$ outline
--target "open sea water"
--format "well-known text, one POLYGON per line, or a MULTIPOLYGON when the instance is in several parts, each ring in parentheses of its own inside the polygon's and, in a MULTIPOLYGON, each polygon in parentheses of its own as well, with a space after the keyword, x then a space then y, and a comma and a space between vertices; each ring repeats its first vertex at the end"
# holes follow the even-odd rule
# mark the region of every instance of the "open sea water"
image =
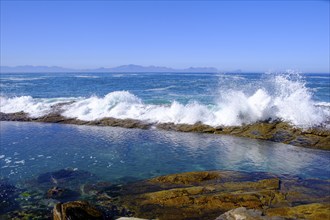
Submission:
MULTIPOLYGON (((1 91, 0 104, 0 112, 9 113, 24 111, 32 117, 37 117, 51 113, 53 105, 60 103, 71 103, 62 107, 64 116, 88 121, 108 117, 124 119, 128 118, 142 120, 154 123, 181 123, 192 124, 199 122, 213 126, 223 125, 227 126, 253 123, 261 120, 280 119, 303 129, 314 126, 325 126, 329 128, 330 106, 330 74, 298 74, 293 71, 281 74, 267 73, 212 74, 204 73, 52 73, 0 74, 1 91)), ((297 176, 304 178, 316 178, 329 179, 330 167, 330 152, 319 150, 309 149, 282 144, 236 137, 207 134, 183 133, 164 131, 53 124, 13 122, 0 122, 0 142, 1 146, 0 157, 1 178, 8 178, 13 181, 36 177, 40 174, 69 167, 89 171, 106 180, 114 181, 127 178, 132 179, 143 179, 166 174, 189 171, 222 169, 254 172, 258 171, 297 176)))

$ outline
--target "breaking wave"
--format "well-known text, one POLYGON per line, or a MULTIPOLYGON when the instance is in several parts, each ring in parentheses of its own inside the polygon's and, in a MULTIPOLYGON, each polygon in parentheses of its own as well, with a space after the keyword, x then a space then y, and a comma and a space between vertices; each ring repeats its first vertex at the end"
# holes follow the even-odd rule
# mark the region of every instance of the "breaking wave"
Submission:
POLYGON ((73 101, 75 102, 62 106, 62 115, 69 118, 75 118, 88 121, 109 117, 121 119, 136 119, 156 123, 194 124, 198 122, 212 126, 217 126, 221 125, 228 126, 247 124, 267 120, 280 120, 288 122, 295 126, 305 128, 324 124, 329 119, 330 115, 329 103, 318 103, 312 100, 312 94, 301 79, 292 79, 290 76, 278 75, 271 79, 271 84, 259 85, 254 88, 252 92, 231 88, 221 88, 219 92, 219 99, 210 105, 205 105, 193 100, 187 104, 184 104, 174 101, 169 105, 165 105, 145 104, 142 99, 127 91, 118 91, 112 92, 102 97, 93 96, 88 98, 68 98, 46 99, 37 99, 30 96, 24 96, 11 98, 1 97, 0 102, 0 110, 4 113, 11 113, 23 111, 27 113, 32 117, 39 117, 51 113, 53 105, 73 101))

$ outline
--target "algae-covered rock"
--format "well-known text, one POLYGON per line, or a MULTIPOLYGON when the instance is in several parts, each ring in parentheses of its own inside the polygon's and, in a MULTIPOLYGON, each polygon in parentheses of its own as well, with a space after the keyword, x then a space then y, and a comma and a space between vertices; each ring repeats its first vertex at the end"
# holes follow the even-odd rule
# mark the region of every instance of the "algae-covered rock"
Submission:
POLYGON ((159 177, 122 187, 117 187, 120 189, 110 190, 110 196, 118 198, 119 204, 127 208, 138 216, 143 218, 176 219, 205 219, 216 218, 219 214, 235 208, 243 206, 253 209, 262 209, 268 205, 274 196, 273 192, 277 192, 280 187, 279 179, 275 178, 253 181, 235 182, 235 180, 252 179, 256 177, 249 177, 243 173, 211 171, 208 172, 192 172, 159 177))
POLYGON ((104 219, 103 214, 99 210, 92 206, 88 203, 83 201, 73 201, 75 202, 70 202, 62 204, 63 203, 56 204, 53 210, 53 219, 56 220, 69 220, 67 219, 74 220, 80 220, 84 219, 93 220, 100 220, 104 219))
POLYGON ((220 173, 216 171, 212 171, 208 172, 190 172, 186 173, 163 176, 157 177, 150 180, 148 181, 155 183, 161 183, 178 184, 182 184, 187 185, 199 183, 204 181, 220 179, 221 177, 220 173))
MULTIPOLYGON (((124 207, 133 213, 133 216, 149 219, 164 219, 169 220, 173 219, 177 220, 184 219, 214 219, 224 213, 241 207, 245 207, 244 212, 250 219, 283 219, 292 216, 289 211, 286 211, 287 215, 281 214, 285 208, 296 210, 299 203, 308 204, 318 202, 322 202, 322 204, 329 204, 328 189, 328 181, 318 180, 303 180, 295 178, 279 178, 274 175, 265 173, 250 173, 227 171, 205 171, 201 172, 191 172, 179 174, 175 174, 153 178, 148 180, 122 185, 112 186, 103 192, 108 195, 111 202, 119 207, 124 207), (267 210, 269 210, 269 215, 264 216, 267 210)), ((303 209, 311 212, 330 213, 330 208, 315 206, 311 206, 309 211, 307 208, 303 209)), ((241 212, 242 209, 234 211, 230 212, 225 219, 230 219, 229 214, 233 212, 237 214, 237 211, 241 212)))
POLYGON ((330 210, 329 203, 327 204, 313 203, 314 204, 298 205, 300 206, 290 207, 282 207, 270 209, 265 212, 267 216, 278 216, 290 219, 316 219, 322 219, 327 220, 325 219, 330 219, 330 210))

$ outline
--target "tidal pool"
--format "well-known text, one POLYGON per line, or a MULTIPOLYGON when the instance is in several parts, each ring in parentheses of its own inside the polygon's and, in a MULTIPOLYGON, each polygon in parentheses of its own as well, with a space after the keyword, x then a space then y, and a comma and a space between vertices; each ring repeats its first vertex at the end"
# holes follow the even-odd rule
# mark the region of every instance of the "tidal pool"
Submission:
POLYGON ((214 170, 228 170, 254 172, 269 172, 281 175, 291 175, 303 178, 313 178, 330 179, 330 152, 321 150, 310 149, 283 144, 222 135, 170 132, 172 131, 130 129, 110 127, 84 126, 22 122, 0 122, 1 135, 0 140, 1 147, 0 156, 1 178, 9 179, 9 181, 16 181, 34 178, 43 173, 69 168, 89 171, 105 181, 116 181, 145 179, 161 175, 191 171, 214 170))

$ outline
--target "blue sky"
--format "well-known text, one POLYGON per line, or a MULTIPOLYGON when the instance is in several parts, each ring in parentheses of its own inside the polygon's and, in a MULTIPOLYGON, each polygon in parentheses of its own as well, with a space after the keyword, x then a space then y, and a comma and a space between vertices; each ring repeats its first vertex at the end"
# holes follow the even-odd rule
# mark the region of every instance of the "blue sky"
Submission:
POLYGON ((281 70, 290 68, 306 72, 330 72, 329 55, 329 14, 330 6, 328 1, 157 1, 1 1, 1 65, 15 66, 20 65, 53 65, 74 68, 110 67, 127 64, 152 65, 182 68, 193 66, 212 66, 224 71, 240 69, 244 71, 264 71, 281 70))

